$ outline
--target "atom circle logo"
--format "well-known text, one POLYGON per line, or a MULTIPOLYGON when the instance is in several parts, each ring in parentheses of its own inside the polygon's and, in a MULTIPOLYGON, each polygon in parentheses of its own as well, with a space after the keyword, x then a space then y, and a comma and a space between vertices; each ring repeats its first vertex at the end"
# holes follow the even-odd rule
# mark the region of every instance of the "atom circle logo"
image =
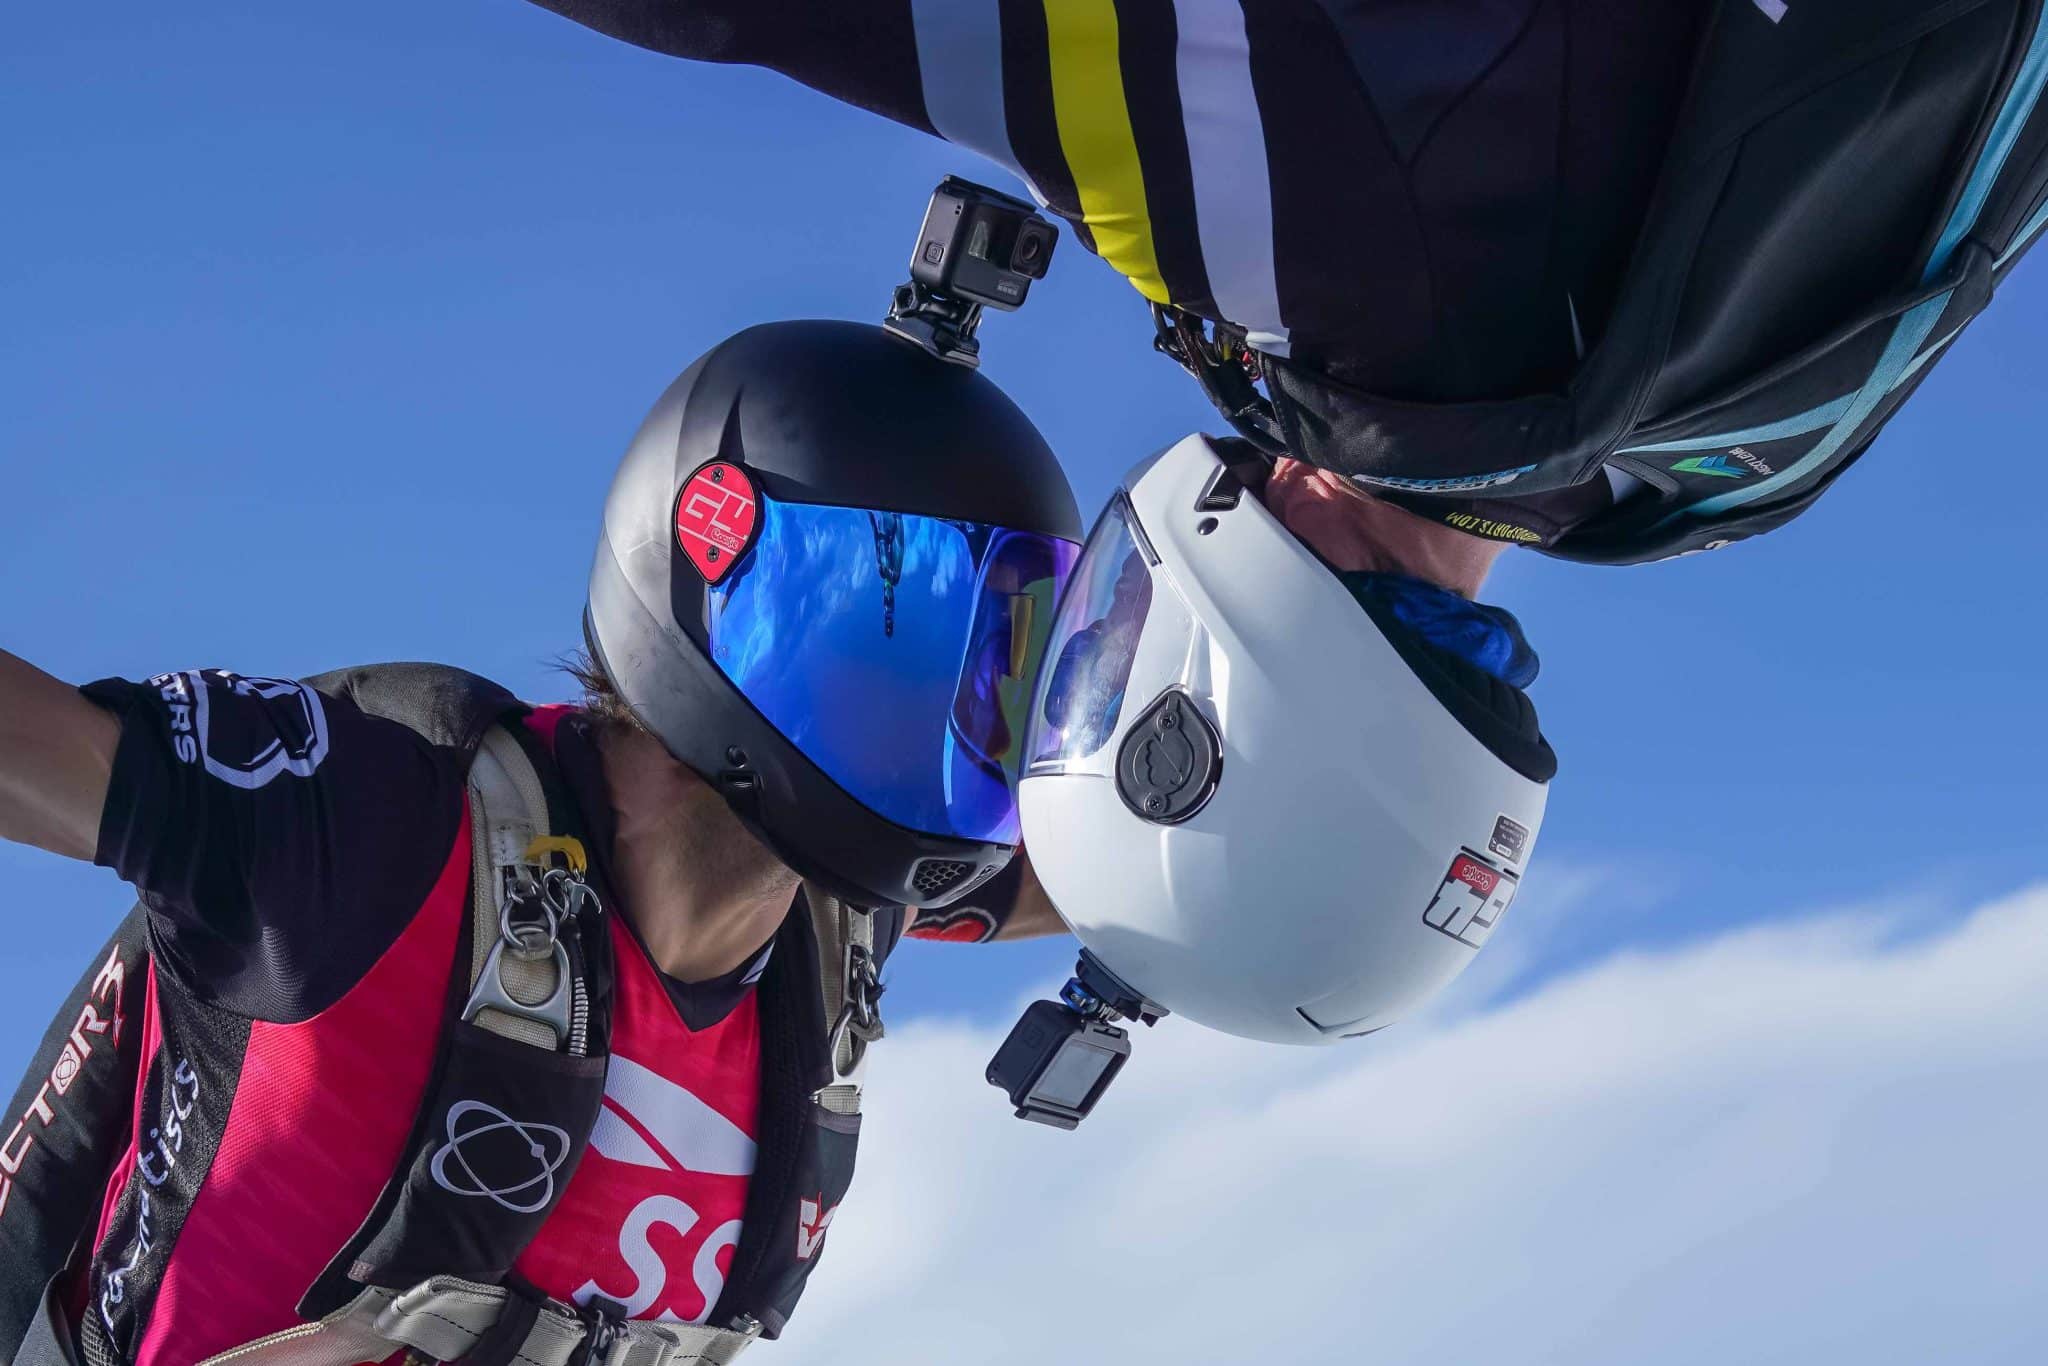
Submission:
POLYGON ((557 1126, 516 1121, 494 1106, 465 1099, 450 1107, 446 1119, 447 1142, 435 1153, 429 1169, 436 1184, 455 1195, 487 1198, 507 1210, 523 1214, 541 1211, 553 1201, 556 1188, 555 1176, 567 1158, 570 1146, 568 1134, 557 1126), (457 1167, 461 1185, 449 1173, 451 1161, 457 1167), (500 1168, 514 1168, 501 1177, 500 1168), (521 1178, 521 1167, 532 1173, 521 1178))

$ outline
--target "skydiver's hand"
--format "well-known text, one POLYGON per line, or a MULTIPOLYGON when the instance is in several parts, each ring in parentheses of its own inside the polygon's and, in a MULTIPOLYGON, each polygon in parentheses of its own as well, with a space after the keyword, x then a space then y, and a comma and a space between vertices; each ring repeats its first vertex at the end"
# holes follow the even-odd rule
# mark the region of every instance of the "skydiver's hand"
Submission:
POLYGON ((1039 882, 1026 851, 1019 849, 1009 866, 1001 874, 953 905, 929 911, 911 907, 913 917, 906 933, 912 937, 945 942, 974 943, 1026 939, 1066 933, 1066 927, 1039 882))

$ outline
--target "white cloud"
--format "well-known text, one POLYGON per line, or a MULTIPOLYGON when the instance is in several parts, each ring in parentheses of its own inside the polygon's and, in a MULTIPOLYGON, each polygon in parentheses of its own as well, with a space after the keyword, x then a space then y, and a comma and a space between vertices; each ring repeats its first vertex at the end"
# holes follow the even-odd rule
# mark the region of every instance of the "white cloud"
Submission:
POLYGON ((1626 1363, 2041 1362, 2048 1348, 2048 884, 1899 943, 1895 916, 1850 912, 1743 932, 1657 954, 1622 954, 1493 1009, 1447 1013, 1342 1050, 1273 1050, 1167 1024, 1145 1036, 1105 1108, 1076 1134, 1018 1123, 980 1076, 998 1031, 927 1023, 902 1028, 876 1053, 862 1170, 789 1341, 765 1352, 794 1363, 1117 1363, 1375 1363, 1626 1363))

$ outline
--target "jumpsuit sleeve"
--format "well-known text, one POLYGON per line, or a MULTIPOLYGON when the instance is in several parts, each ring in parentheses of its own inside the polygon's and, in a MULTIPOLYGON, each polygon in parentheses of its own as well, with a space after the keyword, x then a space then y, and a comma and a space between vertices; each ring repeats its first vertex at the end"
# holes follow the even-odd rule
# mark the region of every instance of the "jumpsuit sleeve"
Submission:
POLYGON ((149 912, 158 961, 201 997, 263 1020, 303 1019, 337 998, 402 931, 440 876, 456 841, 465 810, 460 760, 405 727, 299 682, 195 669, 137 682, 108 680, 86 686, 83 693, 121 716, 122 730, 95 859, 134 885, 149 912))
POLYGON ((662 0, 534 0, 538 4, 580 24, 643 48, 691 60, 760 66, 775 71, 831 97, 930 134, 936 131, 926 113, 921 86, 912 0, 662 0))

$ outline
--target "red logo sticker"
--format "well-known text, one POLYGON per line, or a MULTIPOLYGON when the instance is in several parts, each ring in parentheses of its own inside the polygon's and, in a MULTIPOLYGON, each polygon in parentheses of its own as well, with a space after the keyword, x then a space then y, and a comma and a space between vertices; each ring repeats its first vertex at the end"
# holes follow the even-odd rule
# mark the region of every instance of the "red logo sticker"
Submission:
POLYGON ((796 1254, 799 1261, 807 1261, 811 1259, 822 1242, 836 1212, 837 1206, 825 1207, 823 1195, 801 1199, 800 1204, 796 1254))
POLYGON ((1482 897, 1490 894, 1498 883, 1499 875, 1496 871, 1470 856, 1460 855, 1453 863, 1450 876, 1468 885, 1482 897))
POLYGON ((719 584, 752 544, 758 525, 759 499, 752 481, 741 466, 718 460, 700 467, 687 481, 676 501, 675 520, 677 544, 708 584, 719 584))

